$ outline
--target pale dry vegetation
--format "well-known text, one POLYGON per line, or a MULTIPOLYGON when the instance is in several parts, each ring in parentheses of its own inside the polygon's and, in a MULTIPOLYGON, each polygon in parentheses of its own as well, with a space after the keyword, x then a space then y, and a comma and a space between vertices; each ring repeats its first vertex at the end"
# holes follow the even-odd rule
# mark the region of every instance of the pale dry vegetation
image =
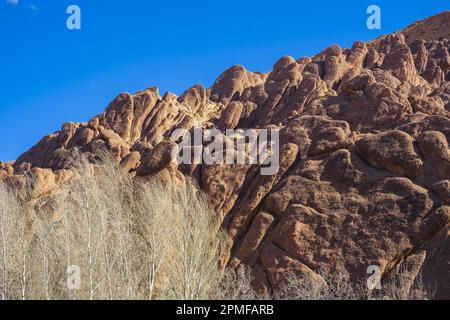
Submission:
MULTIPOLYGON (((275 292, 255 292, 253 284, 253 277, 250 268, 218 270, 218 262, 225 236, 219 228, 220 223, 205 197, 192 182, 175 186, 152 182, 137 183, 127 174, 123 174, 110 158, 106 155, 102 166, 94 166, 81 163, 75 171, 75 176, 42 205, 29 206, 29 196, 0 182, 0 299, 247 299, 295 299, 307 300, 368 299, 361 286, 352 284, 344 277, 321 275, 325 283, 318 284, 292 275, 287 277, 283 286, 275 292)), ((381 294, 382 298, 398 299, 398 285, 389 286, 389 292, 381 294)), ((425 299, 430 296, 423 286, 414 289, 414 298, 425 299)))
POLYGON ((429 300, 434 298, 435 293, 433 288, 424 284, 420 272, 416 277, 412 278, 408 272, 400 264, 399 272, 387 274, 379 279, 379 286, 374 287, 372 282, 369 287, 368 279, 361 279, 358 281, 350 280, 348 275, 337 273, 327 272, 323 270, 315 271, 321 280, 300 277, 294 274, 287 275, 283 283, 280 287, 274 294, 275 299, 290 300, 429 300))
POLYGON ((322 281, 318 281, 311 279, 307 279, 291 274, 287 276, 282 286, 275 294, 277 299, 302 300, 359 300, 364 299, 364 290, 362 285, 354 284, 341 274, 332 275, 324 272, 319 272, 322 281))
POLYGON ((0 183, 0 299, 199 299, 207 297, 220 280, 217 263, 221 250, 222 236, 215 217, 206 200, 193 183, 176 186, 171 186, 160 183, 136 183, 127 175, 122 174, 112 162, 107 161, 101 166, 80 165, 75 178, 69 183, 61 188, 47 204, 31 210, 22 196, 15 190, 0 183))

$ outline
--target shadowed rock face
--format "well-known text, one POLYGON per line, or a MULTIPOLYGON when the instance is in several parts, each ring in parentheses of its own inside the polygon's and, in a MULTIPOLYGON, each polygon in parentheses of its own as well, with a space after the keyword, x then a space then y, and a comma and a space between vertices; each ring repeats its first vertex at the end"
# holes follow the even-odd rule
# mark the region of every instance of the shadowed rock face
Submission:
POLYGON ((111 150, 125 172, 138 176, 192 176, 211 198, 212 204, 223 219, 223 226, 228 232, 227 247, 220 263, 236 267, 244 263, 253 266, 260 288, 277 288, 288 272, 297 272, 306 277, 316 278, 319 269, 346 274, 355 281, 365 277, 368 265, 378 264, 384 274, 395 273, 400 263, 407 262, 415 277, 421 269, 423 281, 436 289, 438 298, 450 298, 450 120, 450 13, 445 12, 367 44, 358 41, 349 49, 333 46, 310 58, 281 57, 270 73, 253 73, 238 65, 224 71, 209 90, 197 84, 178 97, 170 93, 160 96, 155 87, 134 94, 122 93, 101 113, 86 123, 65 123, 59 132, 48 135, 13 163, 0 163, 0 178, 16 182, 28 171, 37 176, 34 192, 41 196, 70 178, 68 171, 81 154, 94 163, 102 147, 111 150), (280 169, 275 176, 261 176, 258 165, 173 165, 170 156, 172 145, 169 136, 177 128, 191 129, 197 120, 206 128, 280 128, 280 169))

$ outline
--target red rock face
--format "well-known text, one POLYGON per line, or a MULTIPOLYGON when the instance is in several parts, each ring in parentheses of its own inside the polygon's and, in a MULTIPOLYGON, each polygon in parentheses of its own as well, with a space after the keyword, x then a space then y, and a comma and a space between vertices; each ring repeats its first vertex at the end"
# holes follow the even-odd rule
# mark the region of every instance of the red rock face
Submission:
POLYGON ((47 136, 13 163, 0 163, 0 179, 15 179, 31 168, 44 181, 36 190, 37 194, 47 192, 56 184, 82 153, 91 161, 95 161, 99 149, 106 148, 114 153, 124 171, 139 176, 151 176, 166 169, 178 175, 192 176, 210 197, 213 205, 223 218, 223 226, 228 232, 227 246, 221 263, 235 267, 245 263, 255 268, 259 287, 277 288, 287 273, 294 272, 315 279, 319 270, 346 274, 355 281, 365 278, 368 265, 379 265, 384 275, 395 271, 401 262, 408 262, 415 277, 420 269, 425 283, 433 286, 439 298, 450 298, 450 38, 450 12, 418 22, 402 31, 369 43, 357 42, 349 50, 333 46, 310 58, 281 57, 270 73, 253 73, 240 66, 231 67, 218 78, 210 90, 197 84, 178 97, 170 93, 160 96, 155 87, 134 94, 122 93, 103 112, 86 123, 65 123, 60 131, 47 136), (172 143, 169 138, 174 129, 191 129, 197 120, 206 128, 233 129, 280 127, 280 169, 275 176, 261 176, 258 165, 173 165, 170 156, 172 143), (439 33, 433 28, 439 24, 439 33))

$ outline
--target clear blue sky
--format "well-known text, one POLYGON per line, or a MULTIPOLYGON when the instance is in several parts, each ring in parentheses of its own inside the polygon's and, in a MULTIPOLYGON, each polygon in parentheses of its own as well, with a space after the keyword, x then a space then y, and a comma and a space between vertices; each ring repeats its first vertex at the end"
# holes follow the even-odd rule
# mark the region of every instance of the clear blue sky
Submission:
POLYGON ((46 134, 59 130, 62 123, 68 121, 84 121, 101 112, 116 95, 123 91, 134 92, 157 84, 161 92, 170 91, 179 94, 196 82, 209 86, 224 69, 234 64, 241 64, 253 71, 268 71, 279 57, 286 55, 297 57, 314 54, 335 43, 348 48, 356 40, 366 40, 400 29, 414 21, 450 8, 449 0, 409 1, 375 0, 327 1, 313 0, 255 1, 215 0, 175 1, 130 0, 126 1, 94 0, 0 0, 0 161, 12 160, 25 151, 46 134), (70 32, 66 27, 66 9, 71 3, 81 7, 82 30, 70 32), (366 8, 371 4, 378 4, 382 11, 382 30, 370 30, 366 28, 366 8))

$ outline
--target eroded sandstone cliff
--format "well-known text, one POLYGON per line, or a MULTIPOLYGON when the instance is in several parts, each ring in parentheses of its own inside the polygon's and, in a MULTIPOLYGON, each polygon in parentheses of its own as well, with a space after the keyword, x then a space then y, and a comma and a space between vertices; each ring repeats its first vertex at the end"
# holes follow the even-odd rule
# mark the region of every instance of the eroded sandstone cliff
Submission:
POLYGON ((170 92, 161 96, 155 87, 134 94, 122 93, 101 113, 86 123, 65 123, 59 131, 45 137, 13 163, 0 163, 0 178, 18 184, 28 171, 35 176, 34 199, 49 193, 58 185, 70 179, 70 169, 81 153, 94 163, 99 150, 105 147, 113 152, 124 171, 139 177, 159 176, 164 178, 192 176, 210 197, 215 209, 221 216, 228 235, 226 251, 221 263, 236 267, 244 263, 253 266, 260 288, 277 288, 287 272, 294 271, 308 277, 315 277, 318 269, 346 274, 355 281, 365 277, 368 265, 379 265, 384 275, 396 272, 402 262, 413 279, 420 271, 424 282, 435 287, 438 297, 450 299, 450 11, 418 22, 403 30, 368 43, 357 42, 348 50, 333 45, 315 56, 296 59, 288 56, 281 58, 268 73, 253 73, 238 65, 223 72, 210 89, 196 84, 178 97, 170 92), (275 176, 260 176, 259 165, 175 165, 169 156, 174 142, 168 139, 176 128, 190 129, 197 120, 206 128, 280 128, 280 169, 275 176))

